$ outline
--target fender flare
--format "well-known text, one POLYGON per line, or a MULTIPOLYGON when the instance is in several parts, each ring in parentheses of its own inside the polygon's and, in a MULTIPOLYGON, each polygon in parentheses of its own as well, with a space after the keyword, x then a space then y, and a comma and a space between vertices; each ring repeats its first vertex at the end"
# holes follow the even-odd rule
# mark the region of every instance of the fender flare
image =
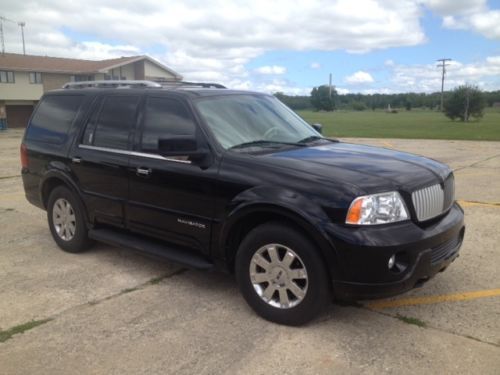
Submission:
POLYGON ((339 275, 340 265, 335 246, 324 229, 324 224, 331 221, 320 206, 303 195, 285 188, 267 187, 256 187, 243 192, 236 196, 228 207, 228 213, 225 218, 221 229, 218 243, 218 247, 222 252, 229 266, 232 261, 237 249, 230 249, 228 245, 233 230, 247 218, 254 214, 270 214, 283 217, 290 221, 303 231, 317 246, 327 265, 329 276, 339 275))
POLYGON ((40 181, 39 186, 39 190, 40 200, 44 208, 47 209, 46 204, 48 197, 44 197, 44 190, 46 186, 49 181, 56 180, 60 181, 70 189, 74 193, 76 198, 79 202, 83 210, 84 215, 88 223, 91 223, 90 219, 86 205, 84 202, 83 195, 81 190, 71 177, 68 169, 63 163, 59 162, 53 162, 49 167, 42 175, 40 181))

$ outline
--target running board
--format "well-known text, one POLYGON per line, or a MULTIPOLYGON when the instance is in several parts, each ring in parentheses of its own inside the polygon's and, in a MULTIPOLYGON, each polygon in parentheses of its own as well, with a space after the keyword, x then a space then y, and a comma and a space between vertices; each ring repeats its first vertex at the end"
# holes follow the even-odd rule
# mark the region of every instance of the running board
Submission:
POLYGON ((108 229, 92 229, 88 232, 90 238, 113 246, 126 247, 151 256, 161 258, 175 262, 188 267, 204 270, 209 270, 213 268, 213 264, 201 255, 192 253, 188 250, 184 250, 167 246, 156 241, 139 237, 129 233, 125 233, 118 230, 108 229))

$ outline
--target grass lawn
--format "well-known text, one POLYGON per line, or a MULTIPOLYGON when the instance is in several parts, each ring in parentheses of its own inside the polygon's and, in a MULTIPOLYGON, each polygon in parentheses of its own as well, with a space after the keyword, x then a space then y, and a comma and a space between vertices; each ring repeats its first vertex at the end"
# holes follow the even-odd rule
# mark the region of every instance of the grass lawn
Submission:
POLYGON ((323 133, 328 136, 339 137, 395 138, 430 139, 484 140, 491 140, 500 141, 500 109, 494 109, 488 108, 480 121, 473 121, 465 124, 459 121, 451 121, 440 112, 415 109, 410 111, 400 110, 397 114, 385 113, 385 111, 342 111, 328 112, 298 111, 298 114, 310 123, 319 123, 323 125, 323 133))

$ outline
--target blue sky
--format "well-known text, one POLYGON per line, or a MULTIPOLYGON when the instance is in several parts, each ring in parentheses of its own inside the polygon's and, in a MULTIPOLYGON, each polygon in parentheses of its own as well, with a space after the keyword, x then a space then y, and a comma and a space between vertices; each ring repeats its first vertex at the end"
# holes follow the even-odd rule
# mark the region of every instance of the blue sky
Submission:
MULTIPOLYGON (((174 0, 163 2, 144 0, 140 3, 114 0, 87 0, 84 4, 61 0, 49 0, 43 5, 34 0, 3 5, 2 15, 17 21, 26 21, 27 53, 55 56, 100 59, 142 54, 148 54, 182 74, 189 80, 217 81, 232 87, 272 92, 281 91, 292 94, 306 94, 315 86, 328 83, 328 74, 333 73, 333 82, 340 92, 432 92, 440 89, 440 73, 434 60, 444 57, 453 58, 447 74, 447 88, 466 83, 476 84, 487 90, 500 89, 500 1, 473 0, 298 0, 293 3, 281 0, 272 1, 174 0)), ((18 28, 13 24, 5 24, 7 52, 21 52, 18 28)))

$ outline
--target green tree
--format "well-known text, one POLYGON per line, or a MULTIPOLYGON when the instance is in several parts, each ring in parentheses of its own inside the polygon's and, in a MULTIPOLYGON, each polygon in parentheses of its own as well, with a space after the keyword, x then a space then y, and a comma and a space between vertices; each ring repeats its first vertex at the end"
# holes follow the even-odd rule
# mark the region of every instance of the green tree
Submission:
POLYGON ((360 101, 356 101, 352 103, 352 109, 356 111, 363 111, 367 109, 367 108, 366 104, 360 101))
POLYGON ((335 98, 337 94, 335 90, 332 87, 331 96, 330 95, 330 88, 326 84, 322 86, 316 87, 311 91, 311 103, 313 107, 317 110, 333 111, 335 108, 335 98))
POLYGON ((448 98, 445 103, 444 108, 445 115, 452 120, 459 119, 466 122, 472 117, 478 119, 482 117, 484 113, 484 109, 486 104, 483 93, 481 91, 477 86, 469 85, 463 85, 455 89, 448 98))

